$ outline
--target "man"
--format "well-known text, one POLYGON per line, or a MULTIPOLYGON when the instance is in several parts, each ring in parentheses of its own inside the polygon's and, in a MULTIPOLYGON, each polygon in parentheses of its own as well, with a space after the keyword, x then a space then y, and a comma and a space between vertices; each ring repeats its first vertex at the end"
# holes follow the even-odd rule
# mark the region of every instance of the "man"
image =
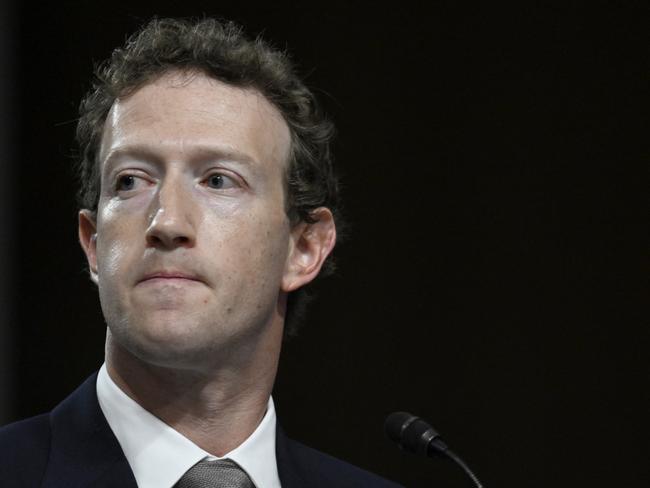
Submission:
POLYGON ((256 487, 397 486, 389 482, 288 439, 277 424, 271 394, 285 328, 301 299, 299 294, 325 267, 336 240, 337 188, 328 150, 333 126, 317 110, 313 96, 297 78, 287 58, 259 40, 249 42, 236 26, 207 19, 196 22, 159 20, 149 23, 99 68, 97 85, 82 103, 77 134, 82 153, 79 236, 108 326, 105 363, 99 372, 50 413, 8 426, 0 431, 0 478, 3 486, 136 486, 147 488, 218 486, 256 487))

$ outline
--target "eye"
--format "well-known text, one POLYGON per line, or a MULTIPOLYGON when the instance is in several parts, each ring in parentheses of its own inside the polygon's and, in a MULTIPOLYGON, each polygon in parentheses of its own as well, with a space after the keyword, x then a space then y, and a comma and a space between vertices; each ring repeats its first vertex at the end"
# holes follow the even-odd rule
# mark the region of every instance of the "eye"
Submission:
POLYGON ((220 173, 215 173, 208 176, 206 180, 207 186, 213 189, 225 189, 234 188, 238 186, 234 179, 230 177, 220 173))
POLYGON ((137 174, 129 173, 125 173, 118 175, 115 182, 115 192, 129 192, 140 189, 150 181, 144 177, 137 174))
POLYGON ((128 191, 134 189, 135 185, 135 176, 126 174, 128 175, 122 175, 118 177, 116 184, 116 191, 128 191))

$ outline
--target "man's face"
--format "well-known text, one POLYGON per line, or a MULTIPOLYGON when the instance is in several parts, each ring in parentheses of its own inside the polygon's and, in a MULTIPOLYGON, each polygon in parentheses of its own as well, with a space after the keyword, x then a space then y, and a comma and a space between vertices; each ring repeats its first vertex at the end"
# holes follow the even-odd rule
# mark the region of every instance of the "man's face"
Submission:
POLYGON ((170 73, 116 102, 107 117, 100 153, 101 190, 96 223, 96 237, 83 237, 92 221, 83 211, 80 224, 82 239, 99 291, 103 311, 114 339, 138 358, 162 365, 185 364, 241 341, 253 340, 282 318, 279 303, 284 293, 292 289, 291 259, 296 243, 285 212, 284 176, 290 147, 290 132, 280 113, 259 92, 233 87, 199 74, 170 73))

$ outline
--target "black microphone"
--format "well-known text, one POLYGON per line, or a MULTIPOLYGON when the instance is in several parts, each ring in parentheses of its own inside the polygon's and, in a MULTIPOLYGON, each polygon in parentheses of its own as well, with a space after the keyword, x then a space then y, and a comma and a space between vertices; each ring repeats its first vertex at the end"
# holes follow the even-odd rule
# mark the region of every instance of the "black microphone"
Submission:
POLYGON ((461 458, 448 448, 439 435, 428 423, 418 417, 406 412, 393 412, 385 419, 384 429, 386 434, 389 439, 397 443, 400 448, 408 452, 419 454, 431 457, 440 456, 448 458, 452 460, 463 469, 463 470, 473 482, 477 488, 482 488, 482 484, 461 458))

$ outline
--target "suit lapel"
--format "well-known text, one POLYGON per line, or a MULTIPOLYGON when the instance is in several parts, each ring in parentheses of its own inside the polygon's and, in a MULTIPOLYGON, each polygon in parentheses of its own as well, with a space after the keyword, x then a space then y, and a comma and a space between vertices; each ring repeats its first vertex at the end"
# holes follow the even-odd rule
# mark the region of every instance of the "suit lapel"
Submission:
MULTIPOLYGON (((112 487, 129 488, 138 488, 131 469, 117 440, 110 428, 102 412, 97 399, 96 390, 97 374, 94 374, 49 414, 52 435, 50 455, 42 486, 44 488, 108 488, 112 487)), ((292 450, 292 443, 278 424, 276 431, 276 458, 280 480, 283 488, 303 488, 307 486, 313 486, 313 482, 308 483, 292 450)))
POLYGON ((76 488, 87 487, 100 488, 114 486, 129 488, 137 488, 136 481, 120 446, 101 411, 96 394, 96 382, 97 374, 94 374, 49 414, 52 436, 50 456, 43 483, 43 488, 76 488))
POLYGON ((291 450, 291 442, 284 432, 280 425, 276 425, 276 459, 280 481, 283 488, 302 488, 313 485, 306 482, 302 474, 298 464, 291 450))

